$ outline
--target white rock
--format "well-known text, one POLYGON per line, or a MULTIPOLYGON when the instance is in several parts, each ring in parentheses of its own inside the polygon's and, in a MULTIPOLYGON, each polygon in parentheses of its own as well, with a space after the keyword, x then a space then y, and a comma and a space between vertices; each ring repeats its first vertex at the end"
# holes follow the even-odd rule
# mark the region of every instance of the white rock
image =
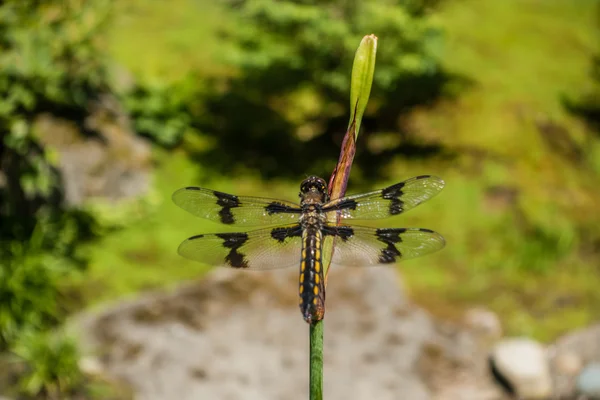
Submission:
POLYGON ((103 374, 104 370, 102 363, 96 358, 91 356, 86 356, 79 359, 79 367, 84 374, 93 375, 99 375, 103 374))
POLYGON ((464 320, 465 324, 476 332, 491 338, 500 338, 502 335, 502 326, 499 318, 493 311, 480 307, 475 307, 470 309, 465 313, 464 320))
POLYGON ((492 352, 492 360, 497 371, 500 374, 510 383, 519 397, 524 400, 544 399, 550 397, 552 393, 552 383, 550 375, 549 367, 544 348, 541 344, 533 340, 525 338, 513 338, 501 341, 494 348, 492 352))

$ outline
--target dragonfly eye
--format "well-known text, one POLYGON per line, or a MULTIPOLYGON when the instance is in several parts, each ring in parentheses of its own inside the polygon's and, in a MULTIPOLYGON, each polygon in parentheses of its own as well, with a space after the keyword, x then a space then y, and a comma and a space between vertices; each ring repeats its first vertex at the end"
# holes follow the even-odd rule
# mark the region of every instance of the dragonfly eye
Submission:
POLYGON ((301 183, 300 190, 300 195, 305 194, 311 191, 316 191, 320 193, 326 193, 327 189, 327 185, 324 179, 316 176, 310 176, 301 183))

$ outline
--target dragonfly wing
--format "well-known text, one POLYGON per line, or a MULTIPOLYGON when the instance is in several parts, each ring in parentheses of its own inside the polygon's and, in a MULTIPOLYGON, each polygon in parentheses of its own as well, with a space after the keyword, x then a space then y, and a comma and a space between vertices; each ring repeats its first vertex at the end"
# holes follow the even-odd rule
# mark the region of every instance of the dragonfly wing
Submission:
POLYGON ((408 211, 438 194, 443 188, 445 184, 442 179, 434 176, 426 175, 415 177, 383 189, 367 193, 354 195, 331 201, 323 206, 323 211, 331 213, 328 219, 332 222, 337 214, 343 219, 349 219, 362 220, 387 218, 408 211))
POLYGON ((302 228, 298 224, 255 230, 247 232, 204 234, 194 236, 182 242, 177 251, 181 256, 213 266, 221 266, 240 269, 261 270, 284 268, 294 265, 298 266, 301 258, 301 244, 302 228))
POLYGON ((370 266, 392 264, 398 261, 417 257, 432 253, 441 249, 445 246, 445 240, 439 233, 423 228, 376 228, 353 226, 326 226, 323 231, 329 241, 334 241, 334 249, 331 263, 346 266, 370 266))
POLYGON ((199 187, 186 187, 176 191, 172 196, 173 202, 183 209, 198 217, 229 225, 246 226, 264 226, 290 224, 297 221, 302 211, 300 207, 293 203, 280 200, 256 197, 238 196, 199 187))

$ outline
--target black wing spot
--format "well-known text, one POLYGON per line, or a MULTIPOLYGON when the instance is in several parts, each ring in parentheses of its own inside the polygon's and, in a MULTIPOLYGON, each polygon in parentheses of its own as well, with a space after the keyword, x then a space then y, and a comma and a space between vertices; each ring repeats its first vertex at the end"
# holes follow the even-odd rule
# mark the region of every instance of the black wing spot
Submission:
POLYGON ((223 245, 224 247, 233 249, 237 249, 243 245, 248 239, 248 234, 241 232, 239 233, 224 233, 216 234, 216 236, 224 240, 223 245))
POLYGON ((248 268, 248 265, 246 260, 244 254, 237 252, 237 250, 233 249, 232 249, 225 259, 233 268, 248 268))
POLYGON ((395 244, 403 241, 399 235, 407 230, 405 229, 378 229, 376 233, 378 240, 388 245, 384 248, 383 248, 379 257, 379 263, 392 263, 398 260, 396 259, 402 256, 401 252, 396 248, 395 244))
POLYGON ((295 225, 297 226, 281 228, 283 227, 274 228, 271 232, 271 237, 276 240, 282 244, 286 238, 293 237, 302 236, 302 230, 299 225, 295 225))
POLYGON ((430 233, 435 233, 434 231, 426 228, 419 228, 419 231, 430 233))
POLYGON ((404 202, 396 198, 391 200, 390 209, 390 213, 391 215, 395 215, 399 214, 403 212, 403 208, 404 202))
POLYGON ((376 235, 380 241, 389 242, 395 243, 402 242, 401 234, 406 232, 406 228, 382 228, 376 230, 376 235))
POLYGON ((354 229, 349 226, 325 226, 322 228, 324 235, 332 236, 336 236, 340 238, 345 242, 354 235, 354 229))
POLYGON ((270 215, 278 213, 300 213, 302 209, 298 208, 295 208, 287 206, 278 202, 272 202, 265 207, 266 212, 270 215))
POLYGON ((383 264, 392 263, 396 262, 397 257, 401 256, 401 254, 399 250, 392 244, 388 244, 388 246, 382 250, 380 255, 378 261, 383 264))
POLYGON ((231 267, 236 268, 248 268, 248 264, 244 254, 238 251, 239 248, 246 243, 248 239, 248 235, 245 233, 223 233, 215 235, 223 240, 223 247, 231 249, 225 259, 231 267))
POLYGON ((188 240, 193 240, 202 238, 206 235, 202 234, 198 234, 200 235, 191 236, 193 237, 188 238, 188 240))
POLYGON ((416 180, 422 179, 426 179, 431 177, 431 175, 420 175, 418 176, 417 176, 413 179, 418 179, 416 180))
POLYGON ((402 190, 406 183, 402 182, 389 187, 382 190, 381 194, 383 199, 390 200, 390 204, 389 209, 391 215, 395 215, 399 214, 403 212, 403 208, 404 202, 399 198, 404 194, 402 190))
POLYGON ((202 190, 198 187, 195 187, 191 186, 192 187, 185 187, 186 190, 195 190, 197 191, 202 190))
POLYGON ((215 191, 214 190, 214 194, 217 198, 217 205, 221 206, 221 210, 219 210, 219 214, 221 222, 225 224, 234 224, 235 220, 231 210, 232 208, 239 207, 240 203, 237 196, 221 192, 215 191))

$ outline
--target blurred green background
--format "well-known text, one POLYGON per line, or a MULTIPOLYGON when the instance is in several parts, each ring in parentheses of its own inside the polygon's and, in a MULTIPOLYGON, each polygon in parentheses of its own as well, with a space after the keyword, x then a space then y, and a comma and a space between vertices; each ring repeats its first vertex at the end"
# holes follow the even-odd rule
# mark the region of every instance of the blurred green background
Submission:
POLYGON ((73 313, 143 291, 200 278, 209 269, 178 257, 176 247, 185 237, 223 228, 188 216, 169 201, 172 192, 182 186, 199 185, 237 194, 296 199, 299 182, 309 173, 328 177, 336 161, 348 118, 349 79, 353 55, 363 35, 373 33, 379 37, 375 82, 359 140, 348 193, 378 188, 419 174, 435 174, 448 182, 442 194, 410 214, 384 222, 388 226, 419 226, 437 230, 447 238, 447 248, 432 256, 400 266, 414 301, 443 318, 456 319, 470 306, 483 305, 498 313, 508 334, 523 334, 547 340, 600 318, 600 2, 596 0, 397 0, 361 1, 188 0, 156 1, 72 0, 7 0, 0 4, 0 350, 25 365, 0 377, 30 396, 83 388, 71 340, 48 338, 45 332, 59 326, 73 313), (61 373, 44 366, 61 364, 61 373))

